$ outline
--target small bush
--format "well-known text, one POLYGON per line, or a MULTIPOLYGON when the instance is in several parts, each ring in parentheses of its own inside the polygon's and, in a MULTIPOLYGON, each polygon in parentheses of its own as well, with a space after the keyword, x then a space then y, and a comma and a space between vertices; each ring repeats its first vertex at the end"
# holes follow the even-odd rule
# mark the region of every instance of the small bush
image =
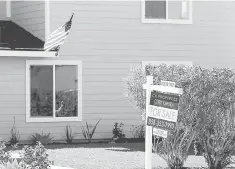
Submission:
POLYGON ((86 128, 82 126, 82 133, 85 139, 89 141, 90 144, 91 142, 91 140, 95 132, 97 126, 101 119, 96 123, 96 124, 93 128, 92 125, 88 125, 87 121, 86 124, 86 128))
POLYGON ((18 163, 19 162, 15 159, 16 160, 10 160, 6 163, 5 164, 1 164, 0 167, 2 169, 29 169, 27 168, 26 167, 25 163, 22 162, 22 161, 18 163))
POLYGON ((16 145, 19 141, 20 139, 19 131, 16 129, 15 122, 15 118, 14 116, 14 121, 12 129, 10 131, 10 135, 9 144, 12 146, 16 145))
POLYGON ((50 133, 46 134, 47 133, 44 134, 42 130, 42 134, 36 133, 32 135, 31 139, 34 144, 35 144, 39 141, 44 145, 46 145, 50 143, 53 138, 50 133))
POLYGON ((113 134, 113 138, 125 138, 125 134, 123 134, 123 129, 122 128, 124 124, 122 123, 119 124, 118 122, 115 122, 113 130, 112 129, 113 134))
POLYGON ((133 138, 137 139, 141 139, 145 138, 145 125, 144 124, 136 126, 132 125, 131 131, 132 131, 133 138))
POLYGON ((67 144, 72 144, 74 137, 72 130, 70 126, 71 125, 67 125, 65 128, 65 133, 66 139, 65 140, 67 144))
POLYGON ((5 141, 4 141, 0 139, 0 164, 4 164, 8 162, 10 158, 10 153, 5 151, 6 145, 5 146, 5 141))
POLYGON ((49 161, 47 152, 43 145, 39 142, 37 142, 35 146, 26 146, 23 148, 22 161, 25 165, 31 169, 50 169, 51 162, 49 161))

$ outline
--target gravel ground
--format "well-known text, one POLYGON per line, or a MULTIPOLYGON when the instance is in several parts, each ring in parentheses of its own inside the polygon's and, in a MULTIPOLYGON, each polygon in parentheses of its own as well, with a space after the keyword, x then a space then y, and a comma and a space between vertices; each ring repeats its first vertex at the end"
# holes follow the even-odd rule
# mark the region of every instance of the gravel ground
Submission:
MULTIPOLYGON (((71 167, 77 169, 139 169, 144 168, 145 153, 140 151, 132 152, 112 151, 111 148, 91 148, 93 149, 85 148, 72 148, 74 149, 65 148, 67 149, 48 150, 49 156, 51 160, 54 160, 55 165, 67 167, 71 167)), ((198 167, 207 166, 203 157, 193 156, 189 156, 185 166, 190 167, 198 167)), ((165 161, 155 154, 153 154, 153 167, 159 167, 157 166, 165 167, 167 166, 165 161)), ((114 150, 118 150, 117 146, 114 150)), ((123 148, 118 149, 123 151, 123 148)))
MULTIPOLYGON (((94 148, 84 148, 76 147, 66 148, 50 149, 46 149, 49 155, 49 159, 54 161, 54 165, 59 166, 66 167, 70 167, 76 169, 144 169, 145 155, 144 151, 128 151, 128 148, 118 147, 106 146, 108 147, 97 148, 93 147, 94 148)), ((196 156, 190 155, 185 163, 185 167, 205 167, 207 166, 203 156, 196 156)), ((159 166, 166 167, 166 162, 157 155, 153 153, 153 168, 158 168, 159 166)), ((19 150, 15 152, 20 152, 19 150)))

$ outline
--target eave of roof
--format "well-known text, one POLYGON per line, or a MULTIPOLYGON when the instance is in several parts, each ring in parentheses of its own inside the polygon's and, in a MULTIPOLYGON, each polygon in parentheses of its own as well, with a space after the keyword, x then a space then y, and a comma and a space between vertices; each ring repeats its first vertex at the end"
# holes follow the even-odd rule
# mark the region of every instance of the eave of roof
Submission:
POLYGON ((0 46, 0 57, 7 57, 11 56, 16 57, 57 57, 58 53, 57 51, 45 51, 43 50, 44 42, 27 31, 26 30, 15 23, 11 21, 0 21, 0 25, 1 29, 0 28, 1 33, 0 46))
POLYGON ((0 50, 0 57, 51 57, 49 58, 57 57, 57 52, 53 51, 45 52, 47 51, 34 51, 18 50, 0 50))

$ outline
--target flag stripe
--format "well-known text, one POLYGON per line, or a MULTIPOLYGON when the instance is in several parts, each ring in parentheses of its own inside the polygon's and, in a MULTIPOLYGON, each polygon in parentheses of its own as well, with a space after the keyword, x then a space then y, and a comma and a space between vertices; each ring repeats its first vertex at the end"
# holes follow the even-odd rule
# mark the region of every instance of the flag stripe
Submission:
POLYGON ((58 28, 49 35, 47 39, 51 38, 51 37, 56 35, 57 34, 59 33, 57 32, 61 33, 58 31, 62 31, 60 30, 66 25, 64 24, 58 28))
POLYGON ((68 21, 57 29, 50 34, 46 40, 44 44, 44 50, 48 51, 56 48, 57 50, 60 46, 60 45, 64 43, 66 38, 67 38, 68 35, 71 28, 73 15, 72 16, 69 21, 68 21))
POLYGON ((65 36, 64 38, 62 38, 58 41, 55 42, 51 44, 44 48, 47 50, 52 48, 53 47, 59 46, 58 45, 58 43, 64 43, 64 42, 66 38, 65 36))
POLYGON ((44 46, 45 46, 46 49, 47 47, 47 46, 54 42, 55 41, 59 40, 59 39, 67 36, 68 32, 65 32, 63 33, 59 36, 55 37, 54 36, 52 40, 52 38, 47 41, 46 42, 44 46))

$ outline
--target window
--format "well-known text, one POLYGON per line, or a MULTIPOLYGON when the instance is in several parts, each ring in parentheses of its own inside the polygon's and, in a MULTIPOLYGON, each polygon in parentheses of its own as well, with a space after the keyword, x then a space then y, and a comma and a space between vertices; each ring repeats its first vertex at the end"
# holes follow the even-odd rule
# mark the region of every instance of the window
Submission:
POLYGON ((173 0, 175 1, 169 0, 142 0, 142 22, 145 23, 163 23, 182 24, 188 24, 192 23, 192 0, 173 0))
POLYGON ((82 75, 82 68, 81 61, 67 60, 27 60, 26 63, 26 122, 49 122, 72 121, 81 121, 82 115, 81 103, 82 75))

